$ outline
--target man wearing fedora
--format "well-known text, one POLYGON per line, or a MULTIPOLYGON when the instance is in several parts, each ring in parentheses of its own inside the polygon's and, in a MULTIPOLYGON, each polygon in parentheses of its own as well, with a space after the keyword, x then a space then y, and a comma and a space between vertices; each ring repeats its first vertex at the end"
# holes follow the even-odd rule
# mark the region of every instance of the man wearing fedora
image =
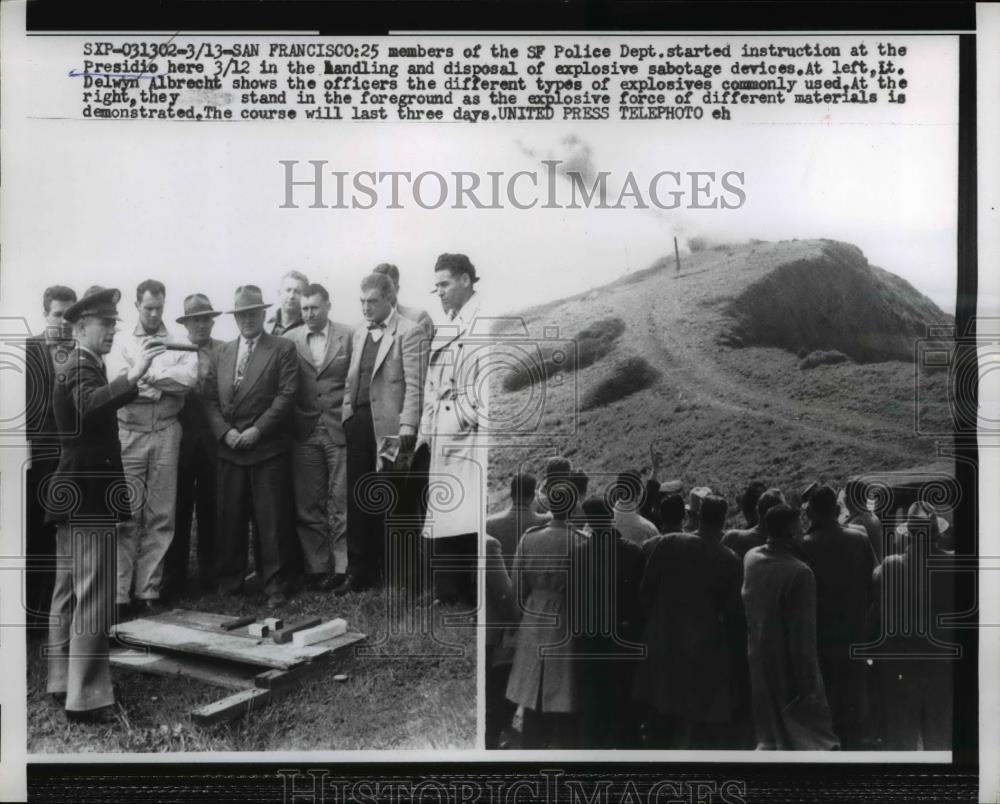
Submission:
MULTIPOLYGON (((165 558, 174 534, 178 461, 182 428, 178 416, 188 393, 197 383, 198 360, 191 352, 169 350, 156 359, 139 384, 139 396, 118 410, 123 465, 127 476, 137 492, 132 497, 133 517, 120 528, 118 544, 118 576, 117 605, 126 607, 133 599, 146 613, 159 611, 165 558)), ((165 286, 157 280, 147 279, 137 286, 135 304, 139 319, 134 329, 123 337, 115 355, 119 373, 126 373, 142 353, 144 344, 152 338, 173 345, 178 343, 167 330, 163 322, 165 286)))
POLYGON ((175 320, 187 330, 188 341, 197 348, 198 378, 196 386, 187 396, 178 417, 183 429, 178 464, 175 533, 166 557, 164 596, 169 599, 183 592, 186 584, 193 514, 197 514, 197 557, 200 585, 203 592, 214 588, 215 579, 216 481, 217 441, 211 430, 204 401, 204 387, 213 353, 223 343, 211 336, 216 319, 223 312, 214 310, 207 296, 196 292, 184 299, 184 314, 175 320))
POLYGON ((292 452, 297 532, 303 556, 307 587, 315 591, 329 591, 343 581, 347 566, 346 528, 347 517, 346 441, 341 420, 344 392, 352 351, 353 330, 329 319, 331 304, 328 291, 320 284, 307 285, 300 300, 304 326, 293 329, 285 336, 296 345, 299 359, 299 391, 295 414, 296 442, 292 452))
POLYGON ((292 419, 298 387, 298 359, 294 342, 264 332, 265 310, 272 305, 263 302, 261 289, 253 284, 237 288, 233 313, 240 334, 237 339, 220 346, 213 354, 204 388, 209 423, 218 444, 217 489, 216 570, 220 593, 241 594, 246 571, 247 542, 252 520, 257 536, 258 577, 272 609, 286 602, 288 560, 294 537, 289 453, 292 445, 292 419))
POLYGON ((64 320, 72 325, 77 346, 56 370, 52 404, 61 447, 58 469, 45 488, 48 521, 56 524, 58 565, 52 599, 47 662, 47 691, 64 705, 69 719, 105 723, 114 721, 110 706, 114 703, 108 656, 108 638, 115 594, 116 528, 131 516, 123 464, 116 411, 137 398, 141 379, 147 375, 154 360, 165 352, 163 341, 147 339, 128 371, 109 382, 103 358, 111 349, 117 331, 119 290, 92 287, 64 312, 64 320))

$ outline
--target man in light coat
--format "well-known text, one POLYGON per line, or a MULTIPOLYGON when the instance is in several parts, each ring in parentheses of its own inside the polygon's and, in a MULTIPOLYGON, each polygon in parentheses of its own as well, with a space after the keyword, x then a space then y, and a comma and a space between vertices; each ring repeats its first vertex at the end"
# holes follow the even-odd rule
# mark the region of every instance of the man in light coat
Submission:
MULTIPOLYGON (((393 470, 406 464, 413 452, 420 414, 423 376, 420 328, 413 322, 399 315, 395 308, 395 295, 391 281, 385 275, 371 274, 363 279, 361 285, 361 307, 367 325, 355 331, 344 396, 342 418, 346 442, 348 505, 347 545, 348 559, 348 578, 335 592, 340 595, 363 590, 377 584, 385 571, 386 515, 394 514, 392 510, 379 510, 377 484, 373 475, 381 469, 393 470)), ((388 482, 398 484, 400 478, 396 475, 388 482)), ((398 485, 394 497, 399 497, 398 485)))
POLYGON ((485 433, 488 420, 488 379, 486 373, 492 336, 474 285, 480 280, 473 265, 465 254, 441 254, 435 266, 435 288, 447 320, 436 328, 430 351, 418 452, 426 446, 429 454, 429 503, 424 527, 436 597, 443 602, 461 602, 473 606, 476 600, 476 567, 480 535, 484 529, 485 478, 487 458, 485 433), (438 485, 443 493, 434 493, 438 485))

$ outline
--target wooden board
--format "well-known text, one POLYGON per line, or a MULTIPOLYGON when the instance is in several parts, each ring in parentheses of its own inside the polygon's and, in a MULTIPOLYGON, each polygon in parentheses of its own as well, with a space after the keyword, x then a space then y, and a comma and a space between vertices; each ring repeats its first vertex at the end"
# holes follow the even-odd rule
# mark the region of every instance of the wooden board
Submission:
MULTIPOLYGON (((135 671, 195 680, 223 688, 236 690, 253 688, 258 685, 256 679, 259 674, 257 669, 249 669, 241 665, 193 656, 171 656, 144 649, 137 650, 117 647, 110 651, 110 662, 113 667, 135 671)), ((272 672, 290 672, 288 671, 268 671, 272 672)))
POLYGON ((116 626, 113 632, 118 641, 128 647, 147 647, 233 661, 256 666, 280 669, 286 669, 323 655, 331 650, 335 640, 304 647, 297 647, 292 644, 276 644, 270 638, 258 639, 225 632, 221 630, 214 632, 153 617, 127 621, 116 626))
POLYGON ((235 720, 253 711, 258 710, 269 704, 278 696, 285 693, 290 688, 282 688, 274 690, 256 687, 235 693, 219 701, 199 707, 191 712, 191 717, 196 724, 204 726, 235 720))

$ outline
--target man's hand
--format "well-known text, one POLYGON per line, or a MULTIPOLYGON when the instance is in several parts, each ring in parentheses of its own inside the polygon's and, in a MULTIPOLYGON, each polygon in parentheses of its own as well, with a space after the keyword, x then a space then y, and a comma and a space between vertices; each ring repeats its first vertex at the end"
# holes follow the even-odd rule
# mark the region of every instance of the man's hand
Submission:
POLYGON ((136 363, 131 367, 126 375, 129 383, 134 386, 138 385, 139 380, 147 373, 154 359, 165 352, 165 343, 160 340, 151 339, 146 341, 140 353, 137 358, 136 363))
POLYGON ((656 449, 655 442, 651 442, 649 448, 651 464, 651 479, 655 479, 658 473, 658 471, 662 466, 664 455, 662 452, 656 449))
POLYGON ((401 425, 399 433, 400 449, 400 453, 409 453, 414 450, 416 443, 416 432, 413 427, 406 425, 401 425))
POLYGON ((235 428, 232 428, 224 434, 223 440, 228 447, 232 449, 240 449, 241 435, 235 428))
POLYGON ((257 427, 252 426, 244 430, 240 435, 240 447, 244 449, 251 449, 261 440, 261 432, 257 427))

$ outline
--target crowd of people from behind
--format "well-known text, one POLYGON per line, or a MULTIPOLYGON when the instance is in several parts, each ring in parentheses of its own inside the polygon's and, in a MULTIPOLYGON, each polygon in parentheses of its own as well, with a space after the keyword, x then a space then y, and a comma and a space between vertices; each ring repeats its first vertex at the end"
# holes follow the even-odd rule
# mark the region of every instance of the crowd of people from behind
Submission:
POLYGON ((457 604, 471 611, 477 599, 476 569, 482 504, 470 475, 486 459, 478 437, 486 406, 480 364, 485 358, 470 340, 480 313, 477 270, 465 254, 445 253, 425 275, 442 308, 437 316, 399 303, 400 272, 385 262, 360 279, 360 312, 365 324, 357 329, 330 320, 331 294, 296 270, 279 280, 279 308, 267 319, 268 303, 258 285, 239 285, 230 311, 217 311, 204 293, 187 294, 178 323, 186 332, 178 338, 164 322, 166 286, 153 278, 135 288, 136 325, 121 332, 118 289, 92 286, 80 298, 67 286, 50 286, 42 297, 47 330, 26 340, 26 411, 31 460, 26 483, 27 625, 47 631, 48 690, 73 721, 113 722, 108 640, 111 624, 161 613, 183 594, 261 595, 253 604, 276 613, 301 589, 341 596, 389 584, 408 589, 413 600, 457 604), (462 507, 440 511, 427 503, 430 478, 455 486, 447 496, 465 499, 462 507), (232 314, 239 336, 225 343, 212 337, 215 319, 232 314))
POLYGON ((908 505, 899 520, 882 522, 872 509, 870 490, 862 478, 849 481, 843 491, 819 482, 793 494, 754 480, 737 500, 745 527, 729 529, 730 503, 707 487, 685 490, 680 480, 657 480, 661 457, 652 449, 653 473, 644 483, 641 472, 625 471, 603 489, 591 490, 588 475, 565 457, 549 458, 539 483, 531 473, 519 473, 510 480, 510 507, 487 520, 486 571, 487 661, 486 730, 487 748, 850 750, 951 750, 953 647, 939 617, 952 611, 951 573, 930 571, 936 558, 948 554, 947 521, 921 500, 908 505))

